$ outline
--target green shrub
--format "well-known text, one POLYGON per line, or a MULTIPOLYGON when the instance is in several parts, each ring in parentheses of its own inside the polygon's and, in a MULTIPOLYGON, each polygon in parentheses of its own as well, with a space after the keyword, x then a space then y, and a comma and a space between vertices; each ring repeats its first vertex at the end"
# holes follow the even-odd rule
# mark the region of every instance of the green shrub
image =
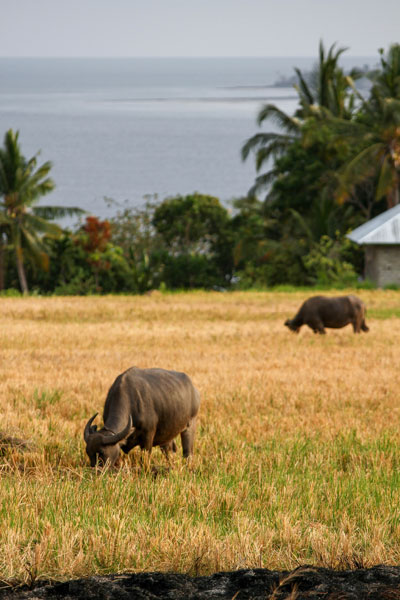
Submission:
POLYGON ((396 291, 400 289, 400 288, 399 284, 393 283, 389 283, 384 286, 385 291, 386 290, 392 290, 396 291))
POLYGON ((5 297, 18 297, 22 296, 22 294, 18 289, 14 288, 10 288, 0 291, 0 296, 5 297))
POLYGON ((352 264, 343 258, 348 250, 348 246, 353 243, 346 238, 339 238, 333 239, 325 235, 323 235, 318 243, 314 244, 309 253, 303 257, 303 262, 310 278, 316 284, 341 286, 345 287, 354 286, 357 281, 357 274, 352 264))

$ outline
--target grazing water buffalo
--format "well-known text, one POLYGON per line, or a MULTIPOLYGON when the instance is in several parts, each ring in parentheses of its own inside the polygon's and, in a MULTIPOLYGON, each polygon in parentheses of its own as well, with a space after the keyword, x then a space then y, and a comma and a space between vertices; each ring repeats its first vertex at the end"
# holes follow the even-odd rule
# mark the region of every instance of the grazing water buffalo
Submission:
POLYGON ((330 328, 341 328, 351 323, 353 327, 354 333, 358 333, 362 330, 365 332, 370 331, 365 322, 366 309, 364 304, 360 299, 353 295, 334 297, 315 296, 308 299, 302 304, 296 316, 292 320, 288 319, 284 324, 291 330, 298 333, 302 325, 308 325, 315 333, 326 334, 325 327, 330 328))
POLYGON ((180 433, 183 452, 183 456, 187 457, 193 453, 196 419, 200 403, 200 396, 189 377, 184 373, 155 368, 143 369, 132 367, 117 377, 108 392, 103 413, 104 427, 97 432, 97 425, 91 425, 98 412, 87 422, 84 431, 84 439, 91 466, 103 465, 108 461, 112 467, 118 462, 121 450, 126 453, 136 446, 151 452, 153 446, 159 445, 167 458, 169 451, 176 451, 175 437, 180 433))

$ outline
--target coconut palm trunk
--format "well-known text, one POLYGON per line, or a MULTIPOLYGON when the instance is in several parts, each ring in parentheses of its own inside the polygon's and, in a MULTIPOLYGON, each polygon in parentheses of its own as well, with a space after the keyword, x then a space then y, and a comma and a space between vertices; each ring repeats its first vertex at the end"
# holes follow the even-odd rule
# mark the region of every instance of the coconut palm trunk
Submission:
POLYGON ((399 204, 400 200, 399 192, 399 188, 400 187, 396 186, 388 193, 387 198, 387 204, 388 208, 391 208, 399 204))
POLYGON ((4 290, 5 270, 5 251, 3 237, 3 233, 0 232, 0 291, 4 290))
POLYGON ((29 291, 24 267, 22 255, 22 251, 21 247, 17 246, 15 250, 16 254, 16 263, 17 269, 21 290, 24 295, 29 293, 29 291))

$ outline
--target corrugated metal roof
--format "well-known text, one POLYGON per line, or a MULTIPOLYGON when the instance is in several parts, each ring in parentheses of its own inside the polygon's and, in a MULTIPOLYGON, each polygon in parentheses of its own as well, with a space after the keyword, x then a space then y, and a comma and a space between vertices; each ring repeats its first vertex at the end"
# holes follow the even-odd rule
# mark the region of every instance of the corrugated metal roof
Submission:
POLYGON ((400 204, 386 211, 355 229, 347 235, 349 239, 359 244, 400 244, 400 204))

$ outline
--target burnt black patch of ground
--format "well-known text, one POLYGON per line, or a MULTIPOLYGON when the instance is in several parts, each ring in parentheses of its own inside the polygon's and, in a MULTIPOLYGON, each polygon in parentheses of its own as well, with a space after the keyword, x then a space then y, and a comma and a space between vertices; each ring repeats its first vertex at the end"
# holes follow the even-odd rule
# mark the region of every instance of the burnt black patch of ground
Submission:
POLYGON ((152 573, 123 574, 104 576, 95 576, 59 583, 37 581, 32 588, 24 587, 3 587, 0 591, 0 600, 35 599, 56 600, 60 599, 117 600, 133 599, 144 600, 168 599, 173 600, 290 600, 400 600, 400 567, 379 565, 371 568, 340 571, 322 568, 308 567, 300 567, 292 571, 281 572, 264 569, 250 569, 217 573, 211 576, 193 577, 182 574, 156 572, 152 573))

